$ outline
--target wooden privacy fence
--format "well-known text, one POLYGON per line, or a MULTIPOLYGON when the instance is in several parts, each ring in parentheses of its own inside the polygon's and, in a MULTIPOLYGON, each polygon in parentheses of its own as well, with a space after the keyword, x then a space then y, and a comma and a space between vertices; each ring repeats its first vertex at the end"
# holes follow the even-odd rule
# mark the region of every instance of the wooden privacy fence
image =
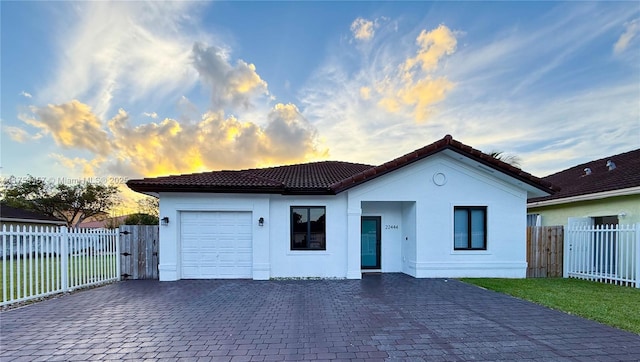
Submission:
POLYGON ((563 247, 564 239, 563 226, 537 226, 532 227, 527 227, 527 278, 563 277, 563 247))
POLYGON ((120 262, 122 279, 158 279, 158 251, 159 229, 158 225, 122 225, 119 227, 120 241, 120 262))

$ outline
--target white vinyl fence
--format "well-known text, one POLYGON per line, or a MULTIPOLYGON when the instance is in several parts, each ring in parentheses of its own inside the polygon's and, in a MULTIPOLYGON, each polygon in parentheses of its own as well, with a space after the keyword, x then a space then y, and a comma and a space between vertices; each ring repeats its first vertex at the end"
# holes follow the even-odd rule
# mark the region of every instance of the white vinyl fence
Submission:
POLYGON ((0 264, 2 306, 95 285, 116 281, 120 279, 119 236, 118 229, 113 230, 93 229, 69 229, 65 227, 46 227, 3 225, 0 234, 2 246, 0 264))
POLYGON ((640 289, 640 224, 624 225, 570 225, 565 233, 565 251, 563 276, 591 280, 619 285, 632 286, 640 289))

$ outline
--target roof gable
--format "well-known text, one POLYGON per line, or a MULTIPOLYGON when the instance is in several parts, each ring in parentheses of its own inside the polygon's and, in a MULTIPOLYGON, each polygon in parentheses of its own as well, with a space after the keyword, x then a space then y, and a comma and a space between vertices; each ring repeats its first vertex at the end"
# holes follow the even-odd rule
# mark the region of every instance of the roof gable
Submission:
POLYGON ((545 177, 542 179, 560 187, 560 191, 550 196, 529 199, 529 203, 561 199, 604 192, 626 189, 636 187, 640 187, 640 149, 630 151, 581 164, 545 177), (615 165, 614 169, 610 170, 607 166, 607 161, 612 161, 615 165), (590 174, 587 175, 586 169, 590 169, 590 174))
POLYGON ((515 167, 453 139, 449 134, 443 139, 378 166, 334 161, 328 161, 267 168, 232 171, 219 171, 133 180, 126 183, 132 190, 140 192, 217 192, 240 193, 312 194, 336 194, 440 152, 449 150, 529 185, 545 194, 555 192, 552 185, 515 167))
POLYGON ((547 193, 553 193, 556 189, 553 184, 542 180, 524 171, 453 139, 451 135, 446 135, 443 139, 378 166, 366 170, 332 185, 332 189, 337 192, 343 191, 418 161, 446 150, 452 151, 487 167, 496 170, 547 193))

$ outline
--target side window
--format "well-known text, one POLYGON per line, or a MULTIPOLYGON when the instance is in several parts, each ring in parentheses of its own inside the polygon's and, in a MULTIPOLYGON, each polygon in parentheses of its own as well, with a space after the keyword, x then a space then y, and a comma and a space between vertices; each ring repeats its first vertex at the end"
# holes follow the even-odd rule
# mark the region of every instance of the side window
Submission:
POLYGON ((295 206, 291 208, 291 250, 326 250, 326 224, 325 220, 326 212, 326 207, 311 207, 295 206))
POLYGON ((487 238, 486 221, 487 207, 470 207, 456 206, 454 209, 454 250, 487 250, 487 238))
POLYGON ((537 220, 539 216, 539 214, 527 214, 527 227, 532 227, 536 226, 537 220))

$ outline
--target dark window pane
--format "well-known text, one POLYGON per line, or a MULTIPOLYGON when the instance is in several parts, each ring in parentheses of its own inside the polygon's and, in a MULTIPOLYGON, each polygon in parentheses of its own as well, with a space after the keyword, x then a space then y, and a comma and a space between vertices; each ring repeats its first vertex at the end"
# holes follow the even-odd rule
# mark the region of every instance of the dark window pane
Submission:
POLYGON ((310 235, 308 248, 312 249, 325 249, 325 208, 310 208, 310 235))
POLYGON ((481 249, 485 248, 485 209, 471 209, 471 248, 477 249, 481 249))
POLYGON ((468 211, 465 209, 455 209, 454 214, 454 248, 468 248, 468 211))

